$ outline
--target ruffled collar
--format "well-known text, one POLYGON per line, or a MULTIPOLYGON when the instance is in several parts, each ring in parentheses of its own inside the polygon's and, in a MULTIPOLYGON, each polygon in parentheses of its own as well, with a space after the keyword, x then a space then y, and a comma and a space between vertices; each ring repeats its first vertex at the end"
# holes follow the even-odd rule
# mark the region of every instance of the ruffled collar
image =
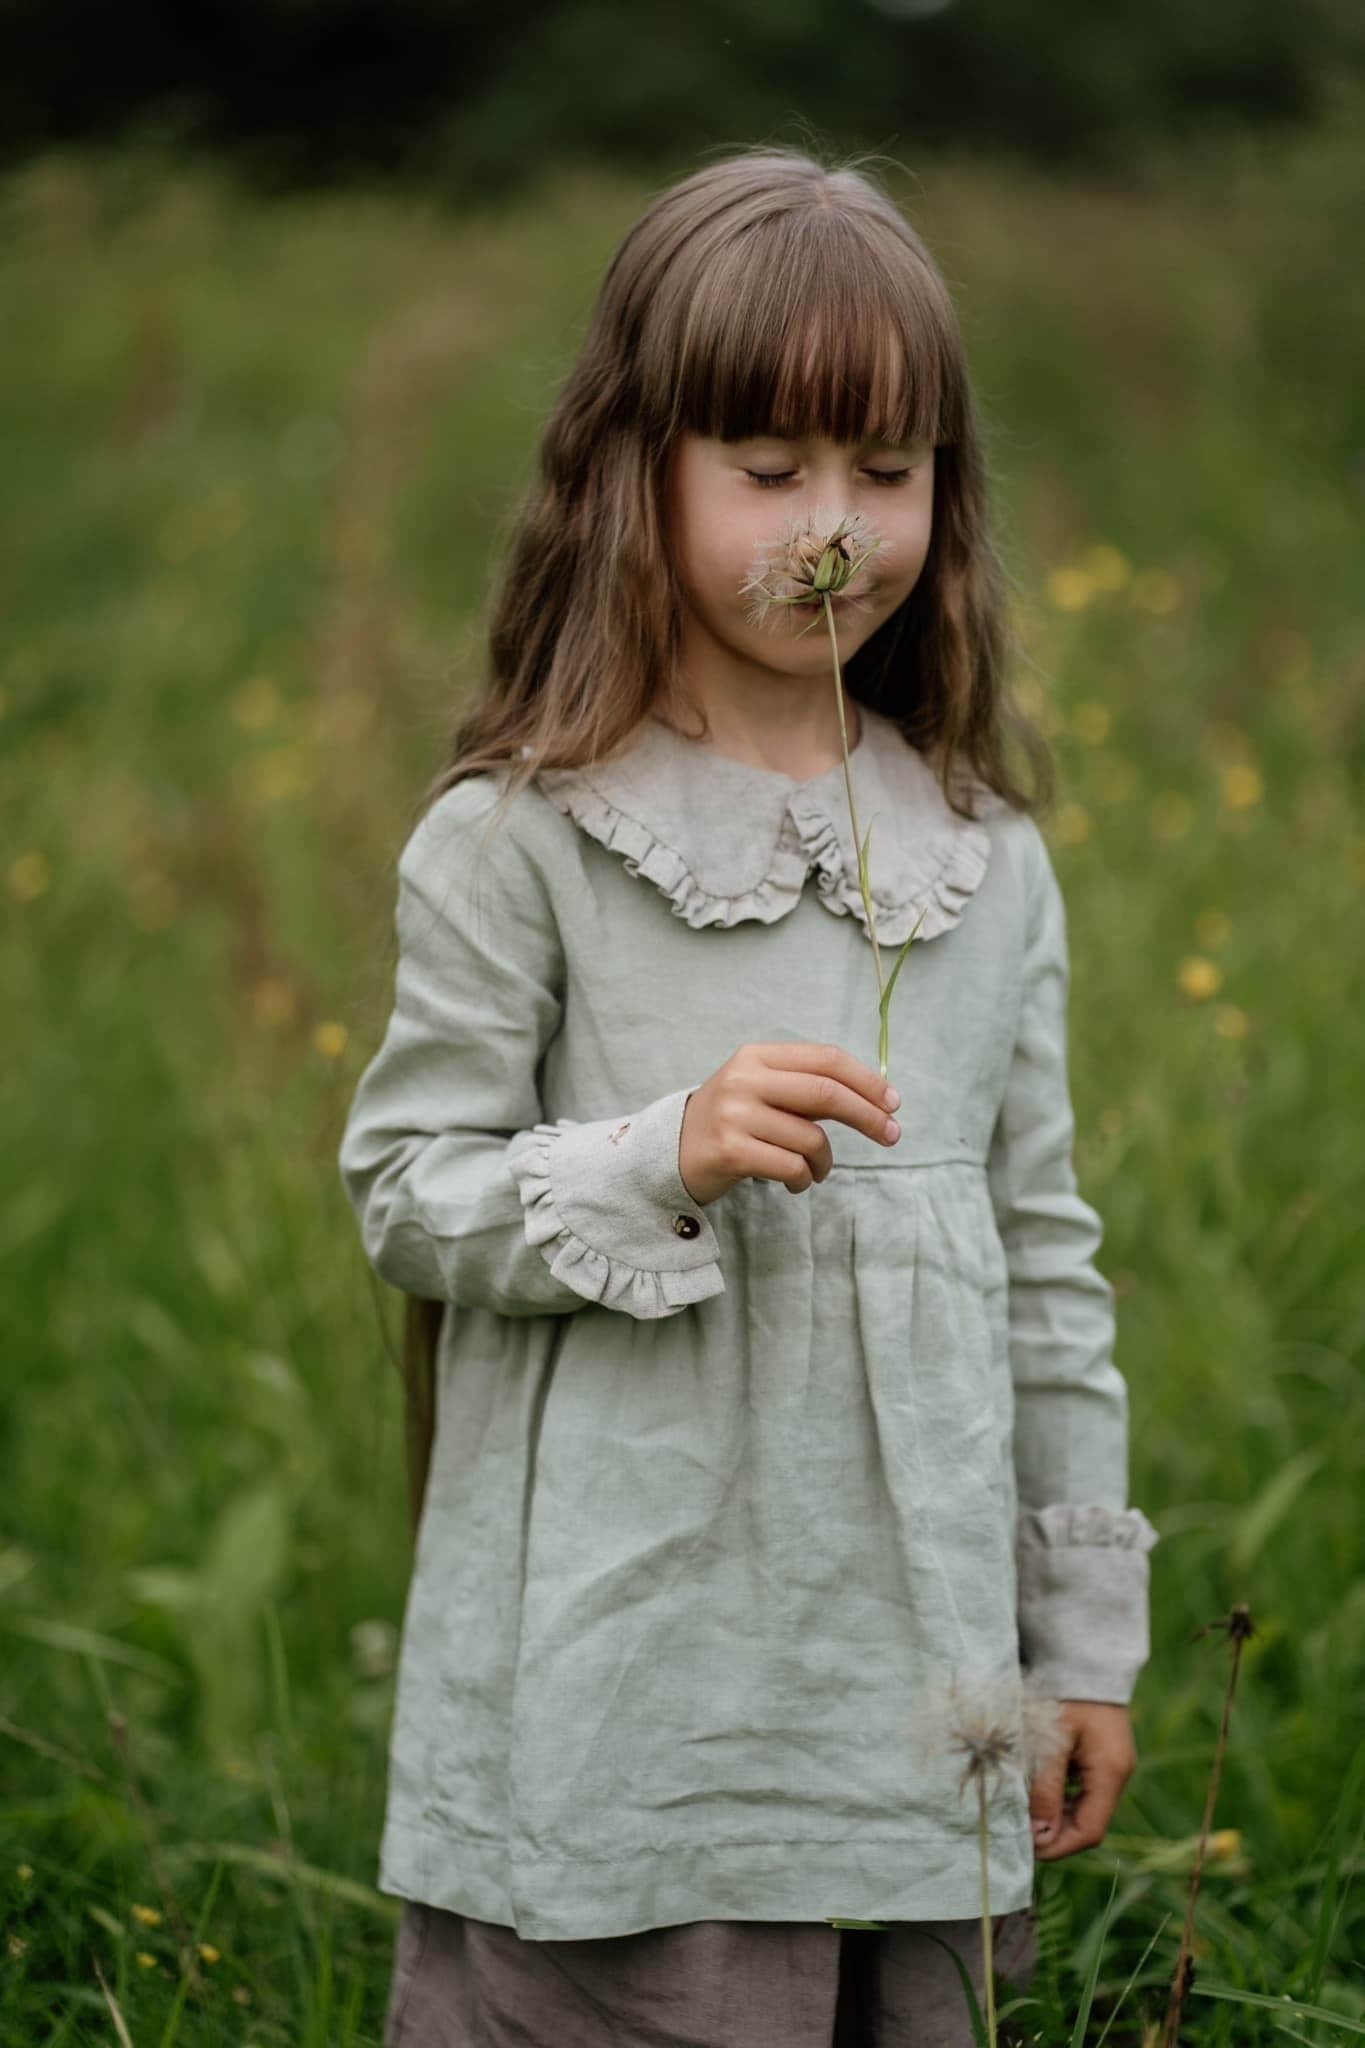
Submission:
MULTIPOLYGON (((535 779, 549 801, 669 899, 674 913, 693 927, 777 920, 795 908, 813 867, 820 900, 834 915, 851 915, 868 931, 841 761, 807 781, 723 755, 650 714, 613 758, 570 769, 541 769, 535 779)), ((973 779, 976 819, 962 818, 947 802, 930 765, 890 718, 860 703, 861 734, 849 757, 861 833, 872 827, 867 861, 879 944, 902 944, 923 912, 918 938, 930 939, 956 926, 986 870, 991 836, 980 819, 1003 801, 973 779)))

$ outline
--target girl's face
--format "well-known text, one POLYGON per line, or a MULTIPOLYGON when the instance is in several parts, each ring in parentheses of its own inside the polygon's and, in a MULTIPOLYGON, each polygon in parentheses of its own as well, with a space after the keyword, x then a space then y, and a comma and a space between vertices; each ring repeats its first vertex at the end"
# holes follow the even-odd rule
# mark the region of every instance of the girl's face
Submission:
POLYGON ((764 436, 732 443, 687 433, 674 446, 667 485, 671 540, 688 604, 684 638, 696 655, 698 637, 713 658, 722 652, 744 664, 799 677, 829 672, 829 633, 824 624, 795 637, 813 616, 809 607, 779 607, 759 624, 748 619, 742 588, 757 546, 779 536, 789 519, 819 508, 835 518, 854 511, 863 513, 883 537, 886 545, 861 571, 853 587, 867 600, 866 609, 849 609, 835 599, 834 617, 841 663, 857 651, 914 589, 927 555, 932 527, 934 463, 933 445, 843 444, 826 439, 787 441, 764 436))

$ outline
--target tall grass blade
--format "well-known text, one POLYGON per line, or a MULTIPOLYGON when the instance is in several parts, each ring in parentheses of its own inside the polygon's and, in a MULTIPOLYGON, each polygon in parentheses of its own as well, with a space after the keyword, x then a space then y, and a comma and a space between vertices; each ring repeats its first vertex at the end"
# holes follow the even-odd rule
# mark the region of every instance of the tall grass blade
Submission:
POLYGON ((1286 1993, 1278 1997, 1269 1994, 1250 1992, 1231 1986, 1202 1982, 1196 1979, 1190 1987, 1189 1996, 1205 1996, 1269 2010, 1302 2020, 1312 2020, 1357 2037, 1365 2037, 1365 2021, 1356 2020, 1316 2004, 1292 2000, 1286 1993))
POLYGON ((1107 1932, 1113 1912, 1118 1883, 1118 1873, 1116 1869, 1108 1901, 1102 1916, 1071 2038, 1070 2048, 1084 2048, 1086 2031, 1097 1985, 1107 1932))

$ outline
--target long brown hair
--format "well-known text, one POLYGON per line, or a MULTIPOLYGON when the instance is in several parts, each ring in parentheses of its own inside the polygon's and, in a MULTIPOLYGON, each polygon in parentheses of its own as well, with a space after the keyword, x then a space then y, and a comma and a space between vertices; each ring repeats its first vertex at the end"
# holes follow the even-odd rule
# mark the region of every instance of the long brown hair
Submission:
MULTIPOLYGON (((446 762, 419 799, 419 814, 460 778, 494 772, 503 785, 492 823, 540 768, 578 766, 615 752, 663 696, 689 701, 676 665, 683 597, 666 530, 669 461, 679 435, 932 442, 936 455, 930 550, 912 593, 844 666, 848 693, 890 717, 935 766, 948 801, 962 811, 960 765, 1018 809, 1035 810, 1052 795, 1047 742, 1005 695, 1006 577, 988 526, 986 458, 960 330, 948 288, 923 242, 888 195, 855 162, 825 164, 802 149, 762 146, 734 153, 662 191, 628 231, 608 264, 580 351, 541 431, 534 474, 512 523, 491 593, 486 678, 457 721, 446 762), (1023 748, 1032 787, 1018 784, 1006 753, 1008 741, 1023 748)), ((418 1521, 433 1430, 440 1305, 408 1298, 403 1348, 412 1518, 418 1521)))

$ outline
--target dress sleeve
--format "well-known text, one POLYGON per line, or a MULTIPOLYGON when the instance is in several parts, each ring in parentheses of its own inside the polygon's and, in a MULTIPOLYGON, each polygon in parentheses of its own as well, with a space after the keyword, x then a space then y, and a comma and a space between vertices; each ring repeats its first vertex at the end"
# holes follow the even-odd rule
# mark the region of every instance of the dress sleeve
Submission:
POLYGON ((1068 950, 1064 902, 1041 833, 1030 825, 1034 875, 1021 1011, 1006 1087, 990 1148, 987 1175, 1008 1271, 1010 1352, 1015 1399, 1014 1457, 1019 1507, 1017 1530, 1018 1618, 1021 1659, 1042 1689, 1057 1698, 1127 1703, 1149 1653, 1148 1556, 1158 1534, 1140 1509, 1127 1507, 1127 1387, 1114 1362, 1114 1290, 1093 1262, 1103 1234, 1099 1215, 1079 1196, 1073 1165, 1074 1122, 1067 1072, 1068 950))
POLYGON ((501 821, 481 848, 492 786, 471 776, 435 799, 400 853, 395 923, 398 947, 393 1008, 381 1045, 360 1077, 345 1123, 338 1164, 368 1258, 382 1278, 408 1293, 514 1316, 570 1313, 592 1302, 644 1320, 668 1316, 725 1288, 715 1230, 680 1178, 678 1151, 683 1111, 696 1082, 604 1119, 543 1121, 540 1062, 562 1019, 563 981, 559 933, 540 869, 501 821))

